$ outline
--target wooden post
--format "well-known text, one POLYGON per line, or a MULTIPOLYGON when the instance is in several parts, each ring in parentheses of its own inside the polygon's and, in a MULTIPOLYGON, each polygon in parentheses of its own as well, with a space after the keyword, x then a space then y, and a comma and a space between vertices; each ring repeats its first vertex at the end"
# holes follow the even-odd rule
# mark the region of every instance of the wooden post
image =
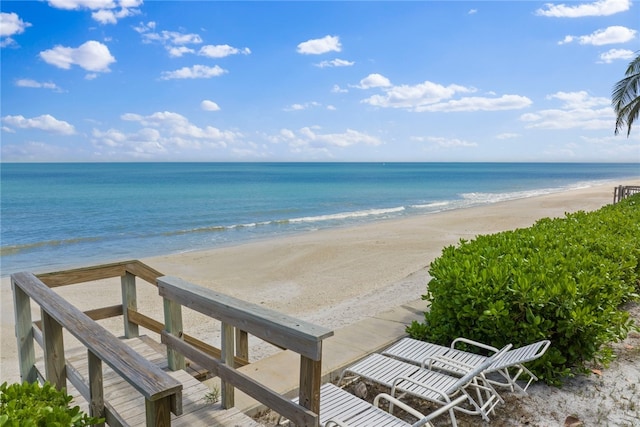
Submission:
POLYGON ((63 334, 61 325, 43 309, 41 309, 44 358, 46 379, 59 390, 66 387, 66 375, 63 334))
POLYGON ((124 334, 126 338, 133 338, 139 336, 139 329, 138 324, 130 322, 128 312, 129 309, 137 312, 137 303, 136 280, 134 275, 126 271, 125 275, 121 276, 122 303, 124 324, 124 334))
POLYGON ((235 333, 236 347, 236 351, 235 355, 239 358, 244 360, 249 361, 248 338, 248 333, 240 329, 236 328, 235 333))
POLYGON ((171 396, 166 396, 166 397, 153 401, 145 398, 146 426, 149 427, 169 427, 171 424, 171 415, 170 410, 171 406, 170 402, 171 396))
POLYGON ((320 414, 320 391, 322 375, 321 364, 321 360, 316 361, 301 355, 300 372, 299 403, 304 407, 317 414, 320 414))
MULTIPOLYGON (((234 332, 234 326, 223 322, 221 325, 221 352, 222 362, 231 367, 234 367, 234 349, 235 345, 234 332)), ((235 405, 234 392, 234 386, 226 381, 221 381, 221 403, 223 409, 230 409, 235 405)))
MULTIPOLYGON (((182 306, 177 302, 164 298, 164 308, 165 330, 171 334, 183 340, 182 306)), ((169 347, 167 349, 168 367, 173 371, 184 369, 186 367, 184 355, 169 347)))
POLYGON ((37 381, 37 372, 35 366, 35 358, 33 328, 32 323, 30 298, 20 287, 16 285, 12 279, 12 287, 14 298, 15 332, 16 336, 21 381, 32 383, 37 381))
MULTIPOLYGON (((91 351, 87 350, 88 362, 89 394, 89 411, 91 416, 101 418, 105 418, 103 379, 102 364, 102 360, 91 351)), ((103 426, 106 424, 102 423, 97 426, 103 426)))

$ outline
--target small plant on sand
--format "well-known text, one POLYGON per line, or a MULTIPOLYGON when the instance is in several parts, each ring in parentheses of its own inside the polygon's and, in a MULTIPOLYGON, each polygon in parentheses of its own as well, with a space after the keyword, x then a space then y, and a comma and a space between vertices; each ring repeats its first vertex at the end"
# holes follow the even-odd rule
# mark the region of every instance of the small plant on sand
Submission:
POLYGON ((69 407, 72 397, 66 394, 65 389, 58 390, 48 382, 43 384, 25 382, 21 384, 16 383, 9 385, 5 382, 0 387, 0 427, 47 426, 66 426, 79 427, 102 423, 104 419, 90 417, 80 410, 79 406, 69 407))
POLYGON ((626 303, 637 299, 640 292, 640 194, 590 213, 577 212, 562 218, 540 220, 532 227, 478 237, 471 241, 462 240, 457 247, 449 246, 430 264, 431 279, 424 299, 430 302, 430 310, 425 312, 425 323, 415 322, 406 329, 412 337, 447 345, 454 338, 462 336, 500 348, 509 343, 517 347, 544 339, 551 339, 551 346, 544 356, 529 365, 533 373, 550 384, 558 384, 562 377, 573 375, 574 371, 584 372, 589 361, 606 365, 614 358, 610 343, 623 340, 634 327, 629 313, 620 308, 626 303))
POLYGON ((209 392, 205 394, 205 399, 207 403, 212 404, 213 404, 219 401, 220 397, 220 391, 218 387, 214 385, 209 392))

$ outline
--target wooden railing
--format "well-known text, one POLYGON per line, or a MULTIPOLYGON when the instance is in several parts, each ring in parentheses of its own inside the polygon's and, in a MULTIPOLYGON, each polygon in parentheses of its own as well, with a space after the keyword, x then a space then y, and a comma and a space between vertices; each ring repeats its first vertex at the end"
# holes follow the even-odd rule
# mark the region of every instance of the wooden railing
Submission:
POLYGON ((100 361, 104 361, 142 393, 147 400, 147 411, 155 415, 147 419, 147 425, 161 425, 158 416, 168 416, 166 393, 170 393, 171 412, 178 413, 182 409, 178 390, 172 390, 175 381, 165 373, 149 366, 147 362, 94 321, 119 316, 123 317, 124 337, 131 338, 139 336, 139 326, 156 332, 167 347, 167 357, 170 370, 185 368, 185 358, 220 377, 223 408, 234 406, 234 388, 238 389, 300 426, 318 426, 319 394, 321 382, 322 340, 333 335, 333 331, 197 286, 176 278, 168 277, 141 262, 133 260, 124 262, 43 274, 20 273, 12 275, 16 318, 16 332, 22 381, 37 381, 33 341, 38 342, 46 354, 44 378, 61 387, 68 379, 90 403, 91 414, 104 414, 109 425, 125 425, 124 421, 102 397, 99 388, 100 361), (289 349, 300 354, 300 370, 299 405, 234 369, 249 364, 248 333, 283 349, 289 349), (97 308, 82 312, 49 288, 78 284, 120 276, 122 304, 97 308), (221 350, 183 332, 182 325, 182 306, 202 313, 221 322, 221 350), (67 329, 88 348, 90 375, 89 385, 64 359, 61 328, 67 329), (157 287, 164 304, 164 323, 138 311, 136 277, 157 287), (30 297, 42 307, 42 320, 31 321, 30 297), (109 348, 116 348, 125 358, 119 362, 109 348), (153 385, 167 389, 161 393, 153 385), (147 377, 148 385, 139 375, 147 377), (100 337, 98 344, 92 336, 100 337))
MULTIPOLYGON (((41 281, 51 288, 89 282, 98 280, 121 277, 121 285, 122 304, 90 310, 84 313, 94 320, 100 320, 119 316, 123 316, 124 337, 131 338, 139 336, 139 326, 159 334, 165 329, 164 323, 144 314, 138 310, 136 277, 149 284, 157 287, 156 279, 164 274, 137 260, 120 262, 50 273, 36 275, 41 281)), ((237 367, 249 364, 248 341, 246 333, 238 332, 238 350, 234 362, 237 367)), ((182 339, 204 352, 218 358, 222 357, 220 349, 210 345, 192 336, 185 334, 182 339)))
POLYGON ((614 188, 614 197, 613 204, 617 203, 626 198, 634 194, 640 193, 640 186, 624 186, 620 185, 620 186, 614 188))
POLYGON ((299 426, 315 426, 319 425, 322 347, 323 340, 333 335, 333 331, 303 321, 190 283, 174 277, 159 277, 158 282, 159 293, 164 299, 165 316, 167 328, 162 333, 162 342, 168 346, 169 366, 173 369, 180 369, 184 367, 184 356, 214 372, 222 380, 221 395, 223 408, 234 407, 234 388, 237 388, 299 426), (299 405, 233 368, 234 350, 237 336, 234 331, 245 331, 268 342, 300 354, 299 405), (205 354, 197 348, 182 340, 182 305, 223 322, 221 344, 222 357, 218 359, 205 354))
POLYGON ((146 426, 167 426, 171 424, 171 412, 177 415, 182 414, 182 384, 137 353, 85 314, 49 288, 32 273, 23 272, 11 275, 16 315, 16 332, 21 379, 25 381, 34 382, 41 376, 59 389, 66 388, 68 379, 89 403, 90 415, 105 418, 110 427, 128 425, 104 398, 102 362, 106 364, 145 397, 146 426), (88 384, 76 369, 65 360, 63 329, 70 333, 87 348, 88 368, 88 384), (44 375, 38 372, 35 362, 34 341, 38 342, 44 351, 44 375), (41 308, 41 330, 33 326, 31 318, 31 299, 41 308))

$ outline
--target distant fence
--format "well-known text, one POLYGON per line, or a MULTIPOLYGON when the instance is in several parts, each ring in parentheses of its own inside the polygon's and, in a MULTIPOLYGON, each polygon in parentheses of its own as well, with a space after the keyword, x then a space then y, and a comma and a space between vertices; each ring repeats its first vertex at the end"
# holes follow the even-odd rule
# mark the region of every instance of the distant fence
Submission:
POLYGON ((614 197, 613 204, 617 203, 626 198, 634 194, 640 193, 640 186, 624 186, 620 185, 620 186, 614 188, 614 197))

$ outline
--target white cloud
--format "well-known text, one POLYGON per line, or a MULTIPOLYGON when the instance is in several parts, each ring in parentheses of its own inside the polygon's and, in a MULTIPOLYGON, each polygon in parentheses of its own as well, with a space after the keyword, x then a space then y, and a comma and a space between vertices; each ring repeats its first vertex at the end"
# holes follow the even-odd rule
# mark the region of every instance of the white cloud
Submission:
POLYGON ((135 132, 127 134, 115 129, 110 129, 104 132, 96 129, 92 131, 92 144, 99 150, 98 157, 114 158, 121 159, 125 157, 137 159, 150 159, 169 154, 169 149, 165 145, 170 145, 170 143, 162 138, 161 133, 154 129, 145 128, 135 132))
MULTIPOLYGON (((430 104, 434 104, 451 97, 458 93, 465 93, 474 92, 475 88, 469 88, 458 85, 443 86, 429 81, 424 82, 413 86, 405 85, 393 86, 389 88, 383 87, 384 94, 380 95, 374 95, 362 101, 373 106, 388 108, 403 108, 415 110, 430 104)), ((361 83, 361 87, 372 87, 364 79, 361 83)))
POLYGON ((137 7, 143 4, 143 0, 120 0, 120 6, 123 7, 128 8, 137 7))
POLYGON ((468 12, 468 14, 472 15, 473 14, 477 14, 478 10, 476 9, 470 9, 468 12))
POLYGON ((71 135, 75 133, 75 128, 70 124, 68 122, 59 120, 49 114, 45 114, 34 118, 26 118, 21 115, 14 116, 10 115, 3 117, 2 120, 5 124, 22 129, 37 129, 49 132, 67 135, 71 135))
POLYGON ((49 5, 55 8, 67 10, 81 10, 86 9, 94 11, 91 15, 94 20, 102 24, 116 24, 119 19, 140 14, 140 10, 135 8, 143 4, 143 0, 122 0, 118 1, 108 0, 49 0, 49 5))
MULTIPOLYGON (((200 35, 193 33, 185 33, 174 31, 168 31, 164 30, 159 32, 155 32, 156 26, 156 21, 150 21, 146 23, 142 22, 139 25, 132 28, 141 35, 143 43, 159 43, 166 49, 171 57, 181 57, 186 54, 195 54, 196 50, 187 45, 194 45, 204 43, 200 35)), ((198 54, 203 55, 214 46, 203 46, 198 54)))
POLYGON ((344 89, 339 86, 340 85, 335 84, 331 90, 332 93, 347 93, 348 91, 348 89, 344 89))
POLYGON ((116 7, 116 3, 112 0, 49 0, 49 5, 55 8, 69 10, 88 9, 92 10, 103 9, 107 9, 116 7))
POLYGON ((429 105, 417 106, 413 111, 422 112, 463 112, 486 111, 496 111, 520 109, 530 106, 532 102, 528 97, 517 95, 505 95, 496 98, 478 97, 464 97, 458 100, 451 100, 444 102, 429 105))
POLYGON ((284 111, 297 111, 309 109, 309 108, 320 107, 321 105, 320 103, 313 101, 312 102, 308 102, 303 104, 298 104, 300 103, 293 104, 289 107, 285 108, 284 111))
POLYGON ((210 126, 199 127, 183 115, 168 111, 160 111, 146 116, 133 113, 123 114, 120 118, 124 121, 140 125, 139 129, 132 132, 124 132, 118 129, 113 129, 104 130, 94 129, 91 141, 95 148, 97 154, 103 158, 121 159, 126 158, 184 159, 197 160, 204 157, 214 158, 219 151, 229 148, 234 152, 241 149, 243 135, 238 132, 227 131, 210 126))
MULTIPOLYGON (((228 131, 222 131, 212 126, 208 126, 201 128, 193 124, 185 117, 177 113, 165 111, 154 113, 148 116, 143 116, 136 114, 125 114, 121 116, 122 120, 137 122, 146 127, 162 129, 164 133, 174 138, 173 143, 177 141, 175 138, 188 138, 193 141, 198 140, 206 140, 210 142, 216 142, 222 146, 240 136, 240 134, 228 131)), ((182 142, 188 143, 186 139, 182 142)))
POLYGON ((457 95, 476 92, 475 88, 453 84, 445 86, 429 81, 414 85, 401 85, 393 86, 387 78, 378 74, 372 74, 360 81, 358 87, 363 89, 380 88, 383 93, 370 96, 360 102, 377 107, 386 108, 400 108, 418 112, 457 112, 509 110, 526 108, 532 104, 531 100, 525 96, 515 95, 503 95, 499 97, 463 97, 459 99, 450 99, 457 95))
POLYGON ((564 4, 553 4, 551 3, 545 4, 545 8, 536 10, 536 15, 551 17, 563 17, 574 18, 590 16, 607 16, 622 12, 629 10, 631 4, 631 0, 599 0, 594 2, 568 6, 564 4))
POLYGON ((103 9, 92 13, 92 18, 102 24, 116 24, 118 20, 124 18, 140 14, 141 12, 137 9, 123 8, 117 11, 103 9))
POLYGON ((185 79, 208 78, 216 77, 228 72, 217 65, 213 67, 202 65, 195 65, 191 67, 186 67, 173 71, 168 71, 162 72, 161 80, 180 79, 185 79))
POLYGON ((297 48, 297 52, 303 54, 322 54, 333 51, 337 52, 341 52, 341 44, 338 36, 332 36, 328 35, 320 39, 312 39, 298 44, 297 48))
POLYGON ((218 111, 221 109, 220 108, 217 103, 214 102, 209 100, 203 100, 201 103, 201 108, 206 111, 218 111))
POLYGON ((599 55, 600 62, 605 63, 610 63, 616 60, 631 60, 634 56, 634 52, 630 50, 624 49, 611 49, 608 51, 603 53, 599 55))
POLYGON ((23 33, 25 29, 31 26, 31 24, 22 20, 16 13, 8 13, 2 12, 0 15, 0 37, 7 37, 23 33))
POLYGON ((154 41, 173 46, 171 45, 176 45, 199 44, 203 42, 202 38, 198 34, 190 33, 183 33, 172 31, 163 31, 159 33, 151 32, 143 32, 143 41, 150 42, 154 41))
POLYGON ((121 159, 126 158, 161 159, 200 159, 204 156, 214 157, 217 151, 242 144, 243 135, 238 132, 226 131, 210 126, 199 127, 183 115, 168 111, 161 111, 145 116, 133 113, 122 114, 121 119, 140 126, 136 131, 128 132, 113 128, 106 130, 94 129, 92 133, 92 143, 96 149, 97 154, 103 158, 110 158, 121 159))
POLYGON ((434 143, 440 147, 444 148, 469 147, 477 147, 478 145, 477 143, 471 142, 466 141, 455 138, 433 137, 427 137, 426 141, 434 143))
POLYGON ((110 64, 116 61, 109 51, 108 46, 96 41, 89 41, 76 48, 58 46, 39 53, 40 57, 46 62, 59 68, 65 69, 69 69, 75 64, 88 71, 101 72, 108 72, 110 64))
POLYGON ((330 147, 348 147, 354 145, 366 145, 377 146, 383 143, 377 138, 355 130, 349 129, 342 133, 328 134, 322 134, 314 132, 311 127, 305 127, 300 130, 298 135, 304 140, 305 144, 315 148, 330 147))
POLYGON ((591 97, 586 91, 570 92, 563 92, 561 91, 554 94, 548 95, 546 98, 550 100, 557 99, 564 102, 563 103, 562 107, 566 109, 575 109, 590 108, 598 106, 606 106, 610 105, 610 101, 608 98, 600 97, 591 97))
POLYGON ((199 50, 198 55, 204 56, 212 58, 221 58, 236 54, 242 54, 247 55, 251 53, 250 49, 246 48, 240 49, 225 44, 223 45, 208 45, 204 46, 199 50))
POLYGON ((22 20, 16 13, 8 13, 2 12, 0 15, 0 48, 2 48, 16 44, 15 40, 10 36, 23 33, 25 29, 31 26, 31 24, 22 20))
POLYGON ((289 129, 281 129, 277 135, 266 137, 273 143, 286 143, 292 152, 296 153, 300 153, 304 152, 314 154, 320 154, 331 157, 330 148, 345 148, 358 145, 377 146, 382 144, 381 140, 365 133, 350 129, 340 133, 333 133, 323 134, 319 132, 319 128, 305 127, 296 132, 289 129))
POLYGON ((40 82, 30 79, 20 79, 16 81, 16 86, 20 87, 37 88, 42 88, 49 89, 60 92, 61 90, 55 83, 49 82, 40 82))
POLYGON ((592 97, 583 91, 579 92, 560 92, 547 96, 547 99, 554 100, 556 99, 562 101, 560 108, 541 110, 536 112, 524 114, 520 117, 521 120, 530 123, 526 128, 549 129, 574 129, 574 128, 591 130, 604 129, 612 129, 615 122, 615 115, 610 105, 610 99, 599 97, 592 97))
POLYGON ((187 47, 185 46, 167 46, 167 52, 168 50, 170 56, 173 57, 181 57, 185 54, 190 53, 195 53, 195 50, 187 47))
POLYGON ((589 35, 579 36, 573 36, 569 35, 557 44, 565 44, 570 43, 576 40, 581 44, 586 45, 593 45, 597 46, 609 44, 624 43, 628 42, 634 39, 637 31, 623 26, 612 26, 605 29, 600 29, 589 35))
POLYGON ((137 32, 140 34, 142 34, 155 30, 156 26, 157 25, 155 21, 150 21, 146 23, 142 22, 137 26, 133 26, 132 28, 137 32))
POLYGON ((339 67, 352 66, 356 63, 355 62, 339 59, 333 59, 335 60, 327 61, 323 61, 319 63, 314 65, 320 68, 333 67, 339 67))
POLYGON ((496 135, 496 138, 499 139, 503 140, 506 139, 511 139, 515 138, 520 137, 520 134, 516 133, 511 133, 505 132, 507 133, 503 133, 496 135))
POLYGON ((187 45, 203 44, 203 40, 200 35, 193 33, 185 33, 174 31, 168 31, 164 30, 159 32, 155 31, 157 25, 155 21, 150 21, 146 23, 142 22, 137 26, 133 26, 134 30, 142 36, 143 43, 158 43, 164 46, 171 57, 180 57, 186 54, 194 54, 211 58, 221 58, 233 55, 240 54, 247 55, 251 54, 251 50, 246 47, 240 49, 227 44, 217 45, 207 45, 203 46, 197 51, 187 45))
POLYGON ((359 88, 366 89, 378 87, 387 87, 391 86, 390 80, 384 76, 374 73, 369 75, 360 81, 359 88))

